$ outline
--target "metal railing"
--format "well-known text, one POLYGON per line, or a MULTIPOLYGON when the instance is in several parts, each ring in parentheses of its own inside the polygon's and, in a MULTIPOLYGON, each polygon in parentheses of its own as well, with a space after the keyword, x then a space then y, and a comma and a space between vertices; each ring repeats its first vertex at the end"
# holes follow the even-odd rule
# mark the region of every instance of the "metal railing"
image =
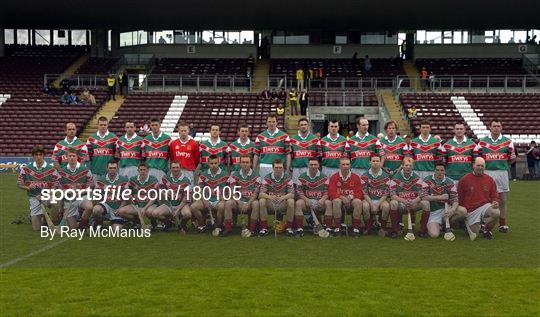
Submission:
POLYGON ((352 90, 336 91, 323 90, 319 91, 309 91, 309 106, 315 106, 344 107, 348 106, 352 107, 377 106, 379 102, 372 102, 376 96, 374 91, 369 92, 364 90, 352 90))
MULTIPOLYGON (((95 75, 85 74, 76 74, 65 78, 69 80, 70 86, 75 87, 86 87, 90 88, 105 87, 107 86, 107 75, 99 75, 93 74, 95 75)), ((60 74, 44 74, 44 86, 50 85, 59 78, 63 76, 60 74)))
MULTIPOLYGON (((304 88, 308 90, 316 89, 333 90, 371 90, 380 88, 389 89, 396 89, 396 78, 390 77, 382 77, 364 78, 358 77, 360 78, 322 78, 308 79, 304 80, 304 88)), ((285 75, 270 75, 267 79, 267 88, 271 90, 284 88, 287 89, 298 88, 298 81, 294 78, 289 77, 285 75)))
POLYGON ((529 89, 538 89, 540 85, 537 77, 532 75, 440 75, 424 81, 418 77, 412 79, 407 76, 396 76, 396 89, 398 92, 411 91, 438 91, 442 90, 451 92, 457 89, 461 90, 465 90, 469 92, 473 91, 482 91, 489 92, 494 89, 506 91, 509 90, 519 90, 525 92, 529 89))

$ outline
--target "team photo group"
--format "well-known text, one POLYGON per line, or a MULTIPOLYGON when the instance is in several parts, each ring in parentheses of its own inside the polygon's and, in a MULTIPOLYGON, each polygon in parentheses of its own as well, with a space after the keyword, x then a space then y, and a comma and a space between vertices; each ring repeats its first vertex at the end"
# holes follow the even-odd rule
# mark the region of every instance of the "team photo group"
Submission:
POLYGON ((492 240, 494 228, 503 233, 508 232, 506 200, 509 189, 508 167, 516 158, 512 141, 502 135, 502 121, 495 119, 489 123, 490 134, 476 143, 465 136, 465 126, 461 121, 454 124, 454 138, 445 141, 430 134, 430 122, 421 122, 419 135, 408 143, 400 135, 395 121, 384 123, 384 135, 375 136, 369 133, 369 121, 361 116, 356 119, 357 133, 349 138, 339 134, 339 121, 328 121, 328 135, 320 138, 310 131, 309 120, 298 120, 298 134, 290 136, 277 128, 277 116, 270 114, 266 121, 267 128, 252 141, 248 124, 238 124, 238 140, 229 144, 220 139, 220 124, 210 125, 210 138, 200 143, 190 136, 190 123, 181 121, 177 125, 179 138, 175 139, 161 131, 159 118, 150 119, 150 133, 143 137, 137 135, 134 122, 125 122, 125 135, 119 137, 108 131, 108 120, 104 117, 98 118, 98 129, 85 143, 76 137, 77 128, 74 123, 66 123, 66 137, 57 143, 49 163, 42 148, 36 146, 32 152, 33 161, 21 168, 17 185, 28 193, 31 223, 34 230, 60 228, 78 229, 103 228, 170 231, 185 234, 199 234, 210 232, 215 236, 225 237, 237 233, 244 237, 284 234, 291 237, 302 237, 307 230, 321 237, 376 235, 413 241, 416 236, 436 238, 442 234, 447 241, 456 239, 453 230, 465 230, 471 240, 481 237, 492 240), (99 200, 87 195, 90 190, 104 193, 99 200), (50 194, 51 190, 62 195, 58 202, 50 194), (415 225, 417 214, 420 218, 418 231, 415 225), (129 190, 129 195, 120 195, 121 190, 129 190))

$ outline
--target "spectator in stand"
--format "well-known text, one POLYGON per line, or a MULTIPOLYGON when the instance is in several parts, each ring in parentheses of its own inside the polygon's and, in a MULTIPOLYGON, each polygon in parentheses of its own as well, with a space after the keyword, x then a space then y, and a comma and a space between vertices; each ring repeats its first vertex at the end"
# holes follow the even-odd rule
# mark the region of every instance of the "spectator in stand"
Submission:
POLYGON ((271 93, 271 98, 273 101, 277 101, 279 98, 279 94, 274 88, 271 93))
POLYGON ((365 56, 364 65, 364 69, 366 73, 369 73, 371 71, 372 67, 371 61, 368 55, 365 56))
POLYGON ((120 91, 120 95, 125 96, 129 95, 128 94, 129 78, 128 74, 124 69, 124 72, 123 72, 118 75, 118 82, 120 91))
POLYGON ((304 72, 302 68, 300 67, 299 66, 296 72, 297 88, 298 91, 300 91, 304 89, 304 72))
POLYGON ((536 142, 535 141, 531 141, 528 148, 526 153, 527 161, 527 165, 531 179, 534 179, 539 177, 539 168, 536 167, 540 165, 540 150, 537 146, 536 142))
POLYGON ((262 91, 260 97, 262 98, 260 99, 266 100, 270 100, 272 96, 271 97, 271 92, 267 89, 266 89, 262 91))
POLYGON ((421 82, 422 90, 424 90, 425 92, 427 85, 428 73, 426 68, 427 67, 423 66, 421 72, 421 82))
POLYGON ((143 121, 139 129, 139 131, 138 135, 144 138, 146 136, 151 132, 150 127, 150 120, 146 120, 148 121, 143 121))
POLYGON ((159 40, 158 41, 159 44, 166 44, 166 40, 162 37, 164 36, 160 36, 159 40))
POLYGON ((358 65, 358 53, 356 52, 355 51, 352 57, 352 63, 354 66, 358 65))
POLYGON ((289 91, 288 96, 288 103, 291 116, 292 115, 298 114, 298 92, 293 88, 289 91))
POLYGON ((66 78, 65 78, 61 81, 60 85, 61 89, 61 93, 68 92, 69 94, 70 90, 70 87, 69 80, 66 78))
POLYGON ((416 119, 417 117, 417 108, 416 110, 415 106, 413 106, 407 110, 409 119, 416 119))
POLYGON ((60 98, 60 103, 65 104, 69 104, 69 95, 67 91, 64 91, 62 96, 60 98))
POLYGON ((280 101, 281 102, 285 102, 287 98, 287 91, 286 93, 285 88, 281 88, 281 89, 278 94, 278 98, 280 101))
POLYGON ((112 98, 112 100, 117 100, 115 99, 116 85, 116 79, 114 74, 110 73, 107 78, 107 84, 108 90, 107 99, 109 102, 112 98))
POLYGON ((281 117, 283 117, 285 113, 285 109, 283 104, 281 102, 276 109, 276 115, 277 115, 281 117))
POLYGON ((190 123, 189 126, 189 136, 192 136, 190 137, 195 138, 197 132, 195 127, 194 127, 193 123, 190 123))
POLYGON ((433 90, 435 87, 435 77, 433 72, 431 71, 428 78, 429 85, 431 90, 433 90))
POLYGON ((51 86, 52 85, 48 84, 44 86, 43 92, 49 95, 54 96, 58 93, 56 88, 51 86))
POLYGON ((299 96, 300 112, 300 114, 304 116, 307 114, 308 100, 308 94, 306 90, 302 90, 302 91, 299 96))
POLYGON ((250 53, 247 59, 246 64, 247 68, 251 70, 253 70, 255 67, 255 57, 254 59, 253 54, 250 53))
POLYGON ((93 105, 96 105, 96 101, 94 96, 90 93, 88 89, 84 89, 79 98, 82 103, 93 105))
POLYGON ((71 92, 68 98, 68 103, 71 104, 76 104, 80 101, 79 100, 76 95, 75 92, 71 92))

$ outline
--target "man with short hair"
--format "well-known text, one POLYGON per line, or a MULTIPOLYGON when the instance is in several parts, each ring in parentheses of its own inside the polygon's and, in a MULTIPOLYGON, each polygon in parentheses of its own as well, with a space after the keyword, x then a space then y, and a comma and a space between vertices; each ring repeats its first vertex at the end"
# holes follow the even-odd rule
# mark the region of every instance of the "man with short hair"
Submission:
POLYGON ((381 156, 377 154, 373 154, 370 159, 370 168, 367 172, 363 174, 361 178, 364 191, 363 212, 365 226, 363 234, 368 236, 373 226, 376 215, 380 214, 381 227, 378 234, 384 237, 386 236, 386 228, 390 206, 388 200, 389 194, 389 184, 391 180, 390 176, 382 170, 381 156))
POLYGON ((317 159, 320 155, 321 148, 320 147, 320 140, 313 134, 309 131, 309 121, 304 118, 298 119, 298 134, 291 137, 290 144, 291 142, 292 172, 292 180, 295 185, 298 185, 298 180, 300 175, 308 171, 308 162, 313 158, 317 159))
POLYGON ((187 177, 193 185, 194 181, 194 173, 198 166, 200 158, 200 152, 199 143, 190 136, 190 125, 184 121, 180 121, 177 126, 178 128, 179 138, 171 142, 169 146, 169 157, 171 162, 178 162, 178 163, 183 175, 187 177))
MULTIPOLYGON (((353 229, 353 233, 356 237, 360 235, 360 220, 362 212, 362 199, 364 199, 363 190, 360 177, 350 171, 350 159, 347 157, 343 157, 339 159, 340 166, 340 170, 329 178, 328 197, 332 202, 333 214, 335 227, 333 232, 335 236, 341 236, 341 224, 347 212, 352 212, 353 229)), ((327 225, 327 230, 332 229, 327 225)))
POLYGON ((138 175, 138 167, 141 161, 142 157, 143 138, 134 133, 136 128, 134 122, 129 120, 125 122, 125 128, 126 134, 120 137, 116 143, 116 156, 119 161, 119 175, 125 177, 129 180, 130 178, 138 175))
POLYGON ((431 125, 429 121, 423 120, 420 125, 420 135, 412 140, 410 146, 409 150, 414 162, 415 173, 422 179, 423 179, 434 174, 435 164, 439 159, 438 154, 439 154, 440 140, 430 134, 431 129, 431 125))
POLYGON ((497 190, 500 195, 500 199, 498 209, 500 210, 499 227, 499 231, 503 233, 508 232, 509 228, 506 221, 506 204, 508 193, 510 190, 509 185, 508 168, 516 159, 514 147, 512 140, 502 135, 502 122, 498 119, 492 119, 490 123, 490 134, 480 140, 474 151, 476 156, 484 158, 485 162, 485 173, 493 178, 497 186, 497 190))
POLYGON ((249 140, 249 134, 250 136, 249 126, 246 124, 241 124, 238 129, 239 138, 235 141, 229 144, 228 151, 230 159, 230 168, 231 172, 241 170, 241 157, 245 155, 253 156, 255 152, 255 144, 249 140))
POLYGON ((454 126, 454 137, 440 147, 440 152, 442 157, 445 158, 446 164, 446 176, 452 179, 456 183, 466 174, 472 172, 472 164, 474 151, 476 144, 465 136, 465 124, 462 122, 457 122, 454 126))
POLYGON ((58 170, 63 166, 67 165, 67 152, 69 148, 73 148, 77 150, 77 161, 82 163, 84 165, 89 160, 88 153, 87 145, 76 137, 76 132, 77 132, 75 123, 69 121, 66 125, 66 137, 62 140, 57 143, 54 148, 51 159, 53 162, 54 167, 58 170))
POLYGON ((226 169, 227 159, 227 150, 228 146, 226 142, 222 141, 220 137, 220 125, 215 123, 211 125, 210 130, 210 139, 203 141, 200 145, 200 172, 203 173, 207 171, 209 167, 209 157, 214 155, 218 158, 219 164, 220 169, 226 169))
POLYGON ((364 175, 370 167, 370 158, 375 154, 379 155, 382 162, 380 163, 384 164, 384 151, 378 138, 372 135, 368 132, 369 126, 369 122, 366 118, 360 117, 356 117, 356 124, 358 131, 355 135, 348 139, 348 143, 350 154, 352 172, 360 176, 364 175))
POLYGON ((252 169, 252 159, 250 154, 242 154, 239 159, 240 163, 240 169, 233 172, 232 173, 228 181, 229 186, 234 191, 237 187, 239 192, 241 195, 239 200, 235 199, 234 196, 226 202, 225 209, 225 223, 227 224, 232 223, 233 216, 233 212, 249 215, 249 223, 247 228, 250 234, 255 232, 260 209, 258 198, 261 180, 257 172, 252 169))
POLYGON ((414 231, 415 216, 415 212, 420 210, 425 211, 429 211, 429 203, 422 200, 426 193, 427 186, 420 177, 413 171, 414 159, 407 157, 403 159, 401 171, 395 174, 389 185, 391 199, 390 204, 390 216, 392 224, 392 230, 391 237, 395 238, 399 235, 401 218, 401 214, 407 213, 411 213, 411 220, 414 231))
POLYGON ((47 163, 44 158, 45 152, 41 146, 35 146, 32 151, 33 162, 23 166, 21 166, 17 182, 19 188, 27 191, 29 201, 30 213, 30 217, 33 230, 37 231, 46 223, 43 217, 43 213, 41 205, 51 206, 53 212, 57 214, 58 210, 57 205, 53 205, 48 201, 44 201, 41 196, 42 190, 46 189, 50 190, 56 187, 56 185, 59 179, 59 175, 53 165, 47 163))
POLYGON ((260 224, 261 228, 259 234, 260 236, 264 236, 268 234, 268 229, 267 218, 269 212, 274 212, 275 216, 275 219, 281 221, 282 213, 286 212, 286 231, 287 235, 292 237, 296 234, 293 230, 294 208, 294 191, 293 184, 289 176, 284 169, 284 162, 280 159, 275 159, 272 164, 273 171, 264 177, 260 190, 259 198, 260 212, 260 224))
POLYGON ((90 160, 90 169, 93 174, 101 176, 107 174, 107 165, 109 161, 115 157, 116 144, 118 140, 117 136, 113 133, 108 131, 108 119, 102 116, 98 118, 98 130, 87 139, 87 147, 90 160))
POLYGON ((254 166, 259 165, 259 174, 262 179, 273 171, 273 163, 277 158, 285 162, 285 167, 286 171, 290 170, 291 163, 290 144, 290 138, 285 132, 281 131, 277 128, 277 118, 275 114, 269 114, 266 121, 267 129, 258 135, 255 140, 255 151, 254 166))
POLYGON ((492 229, 500 215, 500 196, 495 182, 493 178, 484 172, 486 163, 482 157, 477 157, 474 162, 473 168, 473 172, 468 174, 461 178, 458 185, 458 191, 459 205, 464 207, 467 211, 466 222, 471 240, 474 240, 482 228, 484 238, 489 239, 493 239, 492 229), (482 222, 486 226, 481 228, 482 222))
POLYGON ((295 235, 302 236, 303 234, 303 218, 304 214, 310 215, 312 209, 316 216, 323 213, 325 222, 331 225, 332 219, 332 202, 328 199, 328 195, 327 191, 329 183, 327 176, 319 171, 320 164, 318 159, 313 157, 308 160, 308 170, 300 175, 298 179, 296 191, 298 199, 296 200, 295 217, 297 230, 295 235))
POLYGON ((143 156, 148 167, 148 173, 157 179, 161 179, 168 171, 168 162, 169 146, 171 139, 169 135, 160 130, 161 122, 159 118, 151 118, 150 123, 151 133, 144 138, 143 156))
POLYGON ((322 156, 322 172, 329 177, 340 171, 340 158, 348 156, 349 146, 347 142, 347 139, 338 133, 339 129, 339 122, 336 120, 330 120, 328 124, 328 135, 322 138, 320 141, 322 156))
POLYGON ((397 135, 398 127, 397 123, 392 120, 385 123, 384 127, 386 134, 386 136, 380 139, 381 147, 383 152, 384 158, 382 169, 392 177, 401 167, 401 163, 405 156, 408 152, 408 147, 404 140, 401 136, 397 135))
POLYGON ((92 214, 96 224, 101 225, 103 216, 104 217, 112 222, 113 227, 122 227, 126 220, 116 214, 117 210, 128 203, 125 201, 119 200, 113 197, 113 193, 121 192, 129 187, 129 180, 125 177, 119 175, 118 166, 118 162, 112 158, 107 164, 107 173, 104 175, 97 176, 96 181, 96 189, 100 189, 106 202, 96 202, 92 210, 92 214))
MULTIPOLYGON (((69 148, 67 151, 67 164, 62 167, 59 172, 59 187, 64 190, 70 189, 77 191, 81 190, 81 191, 94 187, 94 179, 91 172, 85 165, 78 162, 78 155, 79 151, 75 148, 69 148)), ((88 227, 88 221, 92 211, 93 205, 92 201, 84 198, 82 200, 76 199, 69 201, 65 198, 63 204, 65 216, 64 216, 70 228, 77 228, 84 229, 88 227), (83 211, 80 222, 76 222, 81 208, 83 211)))

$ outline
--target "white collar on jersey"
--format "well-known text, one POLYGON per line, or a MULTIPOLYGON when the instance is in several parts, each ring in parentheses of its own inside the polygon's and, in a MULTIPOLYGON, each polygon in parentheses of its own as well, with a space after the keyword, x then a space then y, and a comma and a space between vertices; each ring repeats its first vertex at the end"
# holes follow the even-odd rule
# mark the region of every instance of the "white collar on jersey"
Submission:
POLYGON ((403 170, 402 168, 400 172, 401 174, 405 180, 410 180, 412 177, 414 172, 412 170, 410 176, 408 177, 406 177, 403 171, 403 170))
POLYGON ((109 181, 111 183, 115 182, 119 179, 119 175, 118 173, 116 174, 114 179, 112 181, 109 177, 109 173, 107 173, 106 176, 107 181, 109 181))
POLYGON ((162 137, 163 133, 160 129, 160 132, 157 138, 155 138, 153 133, 150 133, 150 135, 154 141, 155 141, 162 137))
POLYGON ((494 139, 493 140, 492 135, 491 132, 488 136, 489 139, 493 142, 499 141, 501 140, 503 136, 502 133, 500 134, 498 138, 494 139))
POLYGON ((144 181, 141 181, 140 177, 140 173, 138 176, 137 174, 137 179, 139 182, 139 183, 143 184, 147 182, 149 179, 150 175, 149 173, 144 181))
POLYGON ((171 172, 170 175, 170 176, 173 181, 178 181, 183 178, 183 174, 181 169, 180 172, 179 177, 175 179, 175 178, 171 172))
POLYGON ((252 175, 253 170, 250 167, 249 173, 248 171, 247 175, 245 175, 244 176, 243 171, 244 170, 240 169, 239 173, 242 178, 246 178, 252 175))
POLYGON ((303 138, 300 132, 301 131, 298 131, 298 136, 303 140, 308 139, 306 138, 310 135, 310 131, 307 131, 305 138, 304 136, 303 138))
POLYGON ((100 135, 99 131, 96 132, 96 135, 100 138, 102 139, 108 136, 110 132, 107 130, 103 136, 100 135))
POLYGON ((421 133, 418 137, 421 141, 426 142, 428 142, 431 137, 431 134, 430 134, 426 137, 428 138, 424 140, 422 137, 421 133))
POLYGON ((220 167, 219 166, 217 171, 216 174, 214 174, 212 173, 210 167, 208 170, 208 175, 211 175, 212 177, 216 177, 215 176, 220 174, 222 171, 220 167))
POLYGON ((346 181, 351 177, 352 173, 349 169, 349 172, 348 174, 347 177, 344 178, 341 170, 340 169, 339 174, 340 178, 344 181, 346 181))
POLYGON ((360 139, 363 139, 369 135, 369 132, 367 132, 363 135, 361 135, 359 131, 354 135, 360 139))
POLYGON ((81 164, 79 163, 81 162, 77 162, 75 166, 75 169, 71 169, 69 162, 66 166, 66 167, 70 172, 74 172, 78 169, 79 169, 81 164))
POLYGON ((390 143, 396 142, 395 141, 399 138, 397 137, 399 136, 395 135, 393 140, 390 140, 388 136, 385 136, 384 139, 388 141, 390 143))
POLYGON ((67 137, 63 140, 69 145, 73 144, 77 139, 77 138, 78 137, 74 136, 72 141, 70 143, 67 138, 67 137))
POLYGON ((277 179, 276 177, 275 179, 275 175, 273 171, 272 170, 271 177, 272 179, 276 181, 280 181, 283 180, 284 176, 285 176, 285 172, 283 172, 281 178, 277 179))
POLYGON ((218 137, 216 142, 214 143, 213 143, 211 138, 208 139, 208 141, 212 146, 216 146, 217 144, 221 142, 221 141, 220 137, 218 137))
POLYGON ((40 170, 45 168, 46 166, 47 168, 47 161, 44 160, 43 163, 44 164, 40 167, 38 167, 35 161, 32 163, 32 167, 33 165, 35 169, 40 170))
POLYGON ((464 136, 462 141, 460 142, 457 141, 456 137, 453 137, 453 141, 458 144, 461 144, 467 141, 467 137, 465 136, 464 136))
POLYGON ((314 179, 320 176, 321 172, 318 170, 315 176, 313 178, 310 174, 309 169, 308 170, 306 173, 307 175, 310 179, 314 179))
POLYGON ((266 130, 269 135, 272 136, 273 136, 279 132, 279 130, 276 126, 276 131, 275 129, 274 133, 271 133, 268 129, 266 130))
POLYGON ((237 141, 241 146, 245 146, 251 143, 250 139, 248 138, 247 137, 247 141, 246 143, 242 143, 241 138, 238 138, 237 141))
POLYGON ((337 135, 335 139, 333 139, 329 133, 327 136, 331 141, 335 142, 340 136, 340 135, 338 132, 337 135))
POLYGON ((374 177, 378 177, 381 176, 383 171, 382 172, 382 168, 378 170, 380 171, 376 174, 373 174, 371 167, 368 171, 369 174, 374 177))
POLYGON ((134 133, 131 138, 127 136, 129 135, 125 134, 125 139, 128 141, 130 141, 136 137, 137 135, 138 134, 134 133))
POLYGON ((183 144, 187 144, 189 141, 193 139, 192 137, 188 135, 187 139, 186 141, 182 141, 182 139, 180 137, 178 138, 179 142, 183 144))
POLYGON ((432 175, 432 179, 438 184, 444 183, 447 179, 446 175, 444 176, 442 180, 438 180, 435 176, 436 175, 432 175))

